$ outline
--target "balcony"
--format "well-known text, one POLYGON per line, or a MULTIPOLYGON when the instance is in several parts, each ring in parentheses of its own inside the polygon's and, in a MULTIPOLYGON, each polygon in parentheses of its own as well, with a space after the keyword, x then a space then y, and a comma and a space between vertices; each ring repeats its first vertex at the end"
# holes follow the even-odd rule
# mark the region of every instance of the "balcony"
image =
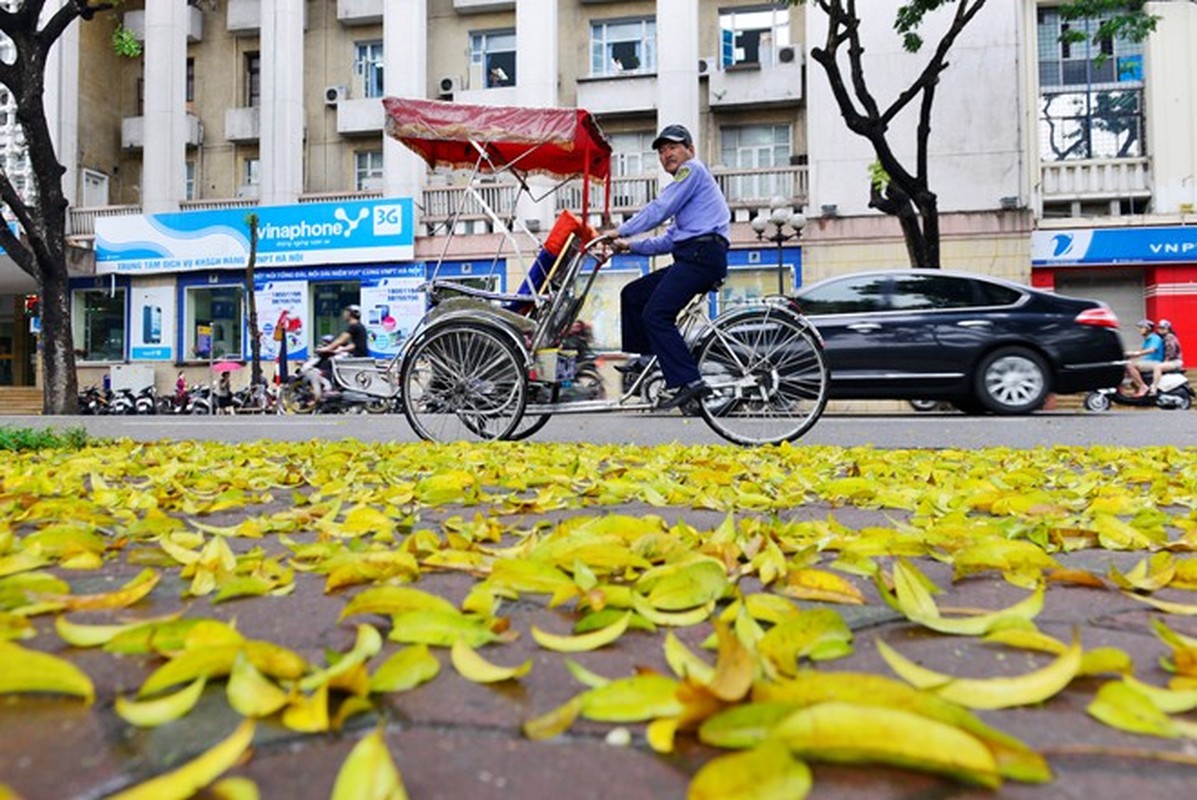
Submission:
POLYGON ((384 0, 337 0, 337 18, 344 26, 374 25, 383 23, 384 0))
POLYGON ((729 109, 741 107, 759 108, 765 106, 779 107, 797 105, 802 101, 802 74, 801 53, 795 47, 782 48, 790 53, 790 60, 771 65, 745 64, 714 70, 709 76, 709 103, 713 109, 729 109))
MULTIPOLYGON (((145 11, 129 11, 124 14, 122 20, 122 25, 131 32, 139 42, 145 43, 145 11)), ((201 43, 203 36, 203 14, 200 9, 193 6, 188 8, 188 43, 201 43)))
POLYGON ((499 2, 495 0, 454 0, 453 4, 456 11, 460 14, 475 14, 504 11, 511 11, 515 10, 516 2, 499 2))
POLYGON ((114 205, 99 207, 73 207, 68 210, 66 236, 73 240, 89 240, 94 238, 95 232, 95 219, 102 217, 110 217, 141 214, 142 210, 141 205, 114 205))
POLYGON ((226 23, 226 30, 235 36, 259 36, 261 26, 261 0, 228 0, 226 23))
POLYGON ((251 142, 260 140, 260 106, 225 109, 224 135, 229 142, 251 142))
POLYGON ((1044 202, 1095 201, 1150 197, 1152 193, 1151 169, 1149 158, 1139 158, 1078 160, 1072 161, 1044 162, 1041 166, 1041 189, 1044 202))
MULTIPOLYGON (((429 234, 443 232, 450 222, 456 220, 458 233, 487 233, 493 231, 493 220, 480 203, 467 193, 467 185, 426 185, 423 190, 423 208, 420 220, 429 234)), ((496 181, 475 186, 476 191, 494 211, 502 217, 508 217, 514 209, 520 186, 510 181, 496 181)))
POLYGON ((517 90, 515 86, 504 86, 491 88, 459 90, 453 93, 453 100, 457 103, 487 106, 500 105, 517 105, 517 90))
MULTIPOLYGON (((753 169, 736 169, 714 168, 713 173, 732 211, 734 220, 746 221, 755 210, 769 207, 772 197, 783 196, 797 209, 806 205, 808 194, 808 175, 806 166, 789 167, 753 169)), ((610 209, 615 218, 625 218, 639 210, 657 195, 659 187, 656 175, 612 178, 610 184, 611 200, 610 209)), ((580 210, 582 201, 580 181, 565 186, 556 196, 556 210, 580 210)), ((592 184, 591 209, 601 209, 605 201, 605 188, 592 184)))
POLYGON ((657 78, 655 74, 645 74, 579 79, 577 86, 577 106, 597 115, 613 115, 646 113, 653 112, 657 105, 657 78))
POLYGON ((381 134, 385 121, 385 114, 380 98, 376 98, 342 99, 337 102, 336 114, 337 120, 337 133, 343 136, 359 136, 381 134))
MULTIPOLYGON (((121 144, 123 149, 130 150, 139 150, 144 147, 145 137, 145 120, 143 116, 123 118, 121 126, 121 144)), ((187 147, 197 147, 203 142, 203 127, 199 117, 188 112, 186 116, 187 126, 187 147)))

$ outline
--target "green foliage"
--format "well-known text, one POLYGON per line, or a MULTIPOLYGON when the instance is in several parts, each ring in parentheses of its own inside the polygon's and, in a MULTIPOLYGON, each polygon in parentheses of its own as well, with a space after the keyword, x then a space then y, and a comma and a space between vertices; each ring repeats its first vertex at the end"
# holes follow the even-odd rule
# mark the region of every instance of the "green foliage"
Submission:
POLYGON ((58 431, 49 428, 41 429, 0 427, 0 451, 10 451, 14 452, 50 449, 63 449, 78 450, 88 445, 91 440, 86 430, 82 428, 70 428, 58 431))
POLYGON ((136 58, 141 56, 143 52, 143 46, 137 39, 133 31, 119 23, 112 35, 112 46, 117 55, 129 58, 136 58))
POLYGON ((880 162, 875 160, 869 166, 869 171, 870 185, 879 192, 884 192, 891 180, 889 175, 880 162))
MULTIPOLYGON (((1058 10, 1062 18, 1067 21, 1082 19, 1098 19, 1102 21, 1091 38, 1095 43, 1109 39, 1123 39, 1135 42, 1142 42, 1155 30, 1159 17, 1146 12, 1143 0, 1072 0, 1061 5, 1058 10)), ((1078 42, 1085 39, 1084 31, 1070 30, 1061 36, 1062 41, 1078 42)))

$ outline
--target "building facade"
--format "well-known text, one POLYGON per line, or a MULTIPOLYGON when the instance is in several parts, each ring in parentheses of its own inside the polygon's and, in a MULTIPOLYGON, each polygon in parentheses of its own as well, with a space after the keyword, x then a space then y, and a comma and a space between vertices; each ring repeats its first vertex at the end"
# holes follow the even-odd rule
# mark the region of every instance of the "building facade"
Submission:
MULTIPOLYGON (((50 89, 59 93, 55 131, 66 174, 75 269, 74 320, 83 383, 93 383, 114 365, 148 365, 164 389, 182 368, 199 377, 215 357, 243 357, 247 349, 243 265, 98 263, 96 234, 118 217, 155 225, 233 224, 252 211, 313 223, 410 200, 413 239, 409 253, 382 235, 352 257, 318 251, 307 261, 266 264, 262 285, 307 316, 291 354, 337 328, 337 309, 354 301, 382 320, 395 304, 414 314, 409 285, 438 265, 455 277, 512 289, 523 275, 520 260, 482 207, 469 204, 460 174, 434 173, 383 132, 382 96, 434 97, 461 103, 585 107, 597 116, 616 150, 609 199, 617 219, 635 211, 656 193, 661 177, 650 142, 661 125, 679 121, 695 132, 699 156, 712 166, 734 212, 732 270, 717 303, 737 303, 776 290, 779 269, 787 286, 857 269, 905 265, 905 251, 896 222, 867 208, 870 150, 846 130, 819 66, 806 55, 827 33, 818 7, 733 0, 520 0, 135 0, 74 28, 57 49, 50 89), (748 222, 776 197, 807 213, 802 240, 779 252, 756 238, 748 222), (110 41, 121 25, 145 45, 140 58, 117 56, 110 41), (389 280, 404 299, 378 299, 389 280), (446 228, 457 208, 456 235, 447 243, 446 228)), ((1188 0, 1148 3, 1162 18, 1159 31, 1140 47, 1121 42, 1065 46, 1058 41, 1062 23, 1050 2, 990 3, 959 40, 937 92, 932 141, 932 184, 941 199, 944 266, 993 274, 1109 301, 1123 318, 1145 315, 1197 320, 1197 254, 1184 226, 1197 219, 1197 73, 1188 43, 1197 32, 1197 4, 1188 0)), ((899 92, 922 64, 903 50, 890 25, 899 0, 878 0, 863 30, 869 80, 881 102, 899 92)), ((617 289, 657 264, 626 257, 600 278, 592 314, 602 346, 617 347, 617 289)), ((28 283, 0 267, 0 352, 19 324, 28 283)), ((577 205, 579 193, 568 186, 544 202, 521 202, 515 215, 532 230, 546 230, 559 210, 577 205)), ((515 186, 500 180, 477 188, 499 208, 515 197, 515 186)), ((913 141, 913 110, 894 119, 894 141, 900 149, 913 141)), ((0 153, 9 160, 20 146, 0 123, 0 153)), ((931 16, 928 39, 945 20, 931 16)))

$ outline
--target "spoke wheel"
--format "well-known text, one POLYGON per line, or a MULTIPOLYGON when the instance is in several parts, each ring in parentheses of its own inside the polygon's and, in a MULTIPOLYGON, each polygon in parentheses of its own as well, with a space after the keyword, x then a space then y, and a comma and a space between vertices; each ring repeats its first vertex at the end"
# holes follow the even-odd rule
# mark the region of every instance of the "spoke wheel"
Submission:
POLYGON ((826 405, 829 379, 823 347, 808 326, 788 312, 773 308, 762 308, 715 324, 716 330, 702 346, 698 358, 699 370, 713 391, 701 404, 703 419, 724 439, 743 445, 774 444, 794 440, 803 434, 818 420, 826 405))
POLYGON ((483 325, 451 323, 426 331, 405 357, 401 377, 403 410, 414 431, 423 439, 435 441, 483 441, 510 438, 520 425, 527 400, 527 378, 523 358, 502 332, 483 325))
MULTIPOLYGON (((552 418, 552 414, 529 415, 525 414, 512 432, 507 438, 513 441, 519 441, 529 438, 539 432, 552 418)), ((560 389, 559 385, 555 384, 550 386, 530 387, 531 396, 529 402, 542 403, 556 403, 559 397, 560 389)))

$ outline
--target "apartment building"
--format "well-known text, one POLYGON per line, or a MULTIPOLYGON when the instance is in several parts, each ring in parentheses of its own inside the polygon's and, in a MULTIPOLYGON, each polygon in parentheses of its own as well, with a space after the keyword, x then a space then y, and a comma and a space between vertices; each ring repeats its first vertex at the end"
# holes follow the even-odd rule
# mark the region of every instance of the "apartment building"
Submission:
MULTIPOLYGON (((461 175, 433 173, 383 133, 382 95, 418 96, 463 103, 585 107, 597 116, 616 150, 609 198, 616 217, 630 214, 655 194, 661 178, 649 143, 662 124, 681 121, 695 132, 700 156, 712 166, 734 211, 732 271, 716 305, 736 303, 776 290, 779 269, 786 286, 856 269, 903 265, 906 255, 896 223, 868 208, 868 145, 845 130, 820 69, 806 54, 827 32, 817 8, 736 0, 519 0, 133 0, 76 28, 63 42, 56 74, 65 90, 58 129, 72 207, 69 235, 76 255, 74 321, 83 381, 92 382, 114 365, 148 367, 165 387, 180 367, 200 376, 211 359, 245 354, 243 259, 206 258, 206 245, 172 260, 134 258, 127 243, 168 231, 176 244, 198 228, 244 229, 244 216, 255 210, 268 231, 368 219, 380 205, 401 217, 406 237, 371 236, 369 223, 357 228, 352 249, 267 250, 259 267, 258 302, 265 322, 284 308, 304 319, 288 350, 295 357, 336 326, 339 307, 354 301, 366 309, 377 355, 401 348, 403 320, 423 313, 416 287, 439 262, 444 274, 513 289, 523 266, 482 208, 467 202, 461 175), (803 236, 780 250, 758 240, 748 220, 777 197, 807 214, 803 236), (145 43, 141 58, 118 57, 110 43, 119 24, 145 43), (446 227, 458 207, 457 234, 446 247, 446 227)), ((1197 73, 1188 43, 1197 31, 1197 6, 1189 0, 1150 3, 1164 21, 1146 44, 1061 45, 1051 2, 993 3, 961 38, 939 88, 933 127, 932 178, 943 210, 944 264, 1108 299, 1122 317, 1172 316, 1179 326, 1197 310, 1197 242, 1188 233, 1197 196, 1197 73)), ((900 90, 919 66, 900 46, 882 12, 864 30, 870 80, 880 98, 900 90)), ((618 288, 656 265, 641 257, 620 256, 601 277, 590 314, 602 345, 616 346, 618 288)), ((519 220, 543 231, 560 209, 577 206, 579 193, 567 187, 544 202, 519 205, 519 220)), ((513 184, 498 180, 476 188, 499 209, 516 196, 513 184)), ((915 120, 902 114, 893 125, 898 150, 906 149, 915 120)), ((5 297, 0 297, 0 359, 3 351, 5 297)))

